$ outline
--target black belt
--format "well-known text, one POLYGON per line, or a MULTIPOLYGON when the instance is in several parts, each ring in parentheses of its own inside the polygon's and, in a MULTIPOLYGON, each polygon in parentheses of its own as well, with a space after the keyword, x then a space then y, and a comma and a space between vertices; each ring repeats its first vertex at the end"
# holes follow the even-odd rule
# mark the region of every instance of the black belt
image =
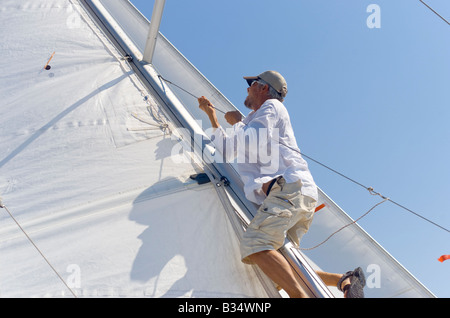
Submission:
POLYGON ((282 177, 280 176, 278 177, 273 179, 270 183, 267 190, 266 195, 267 196, 268 196, 272 188, 275 183, 276 182, 282 177))

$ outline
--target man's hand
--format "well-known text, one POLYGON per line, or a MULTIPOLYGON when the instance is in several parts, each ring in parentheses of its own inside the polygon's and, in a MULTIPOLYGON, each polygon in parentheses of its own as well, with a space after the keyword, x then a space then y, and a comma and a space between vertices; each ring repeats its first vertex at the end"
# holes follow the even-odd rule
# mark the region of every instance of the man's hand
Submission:
POLYGON ((211 103, 206 97, 202 96, 198 98, 199 106, 200 109, 210 116, 210 115, 215 114, 215 110, 213 105, 211 103))
POLYGON ((238 111, 230 111, 225 114, 225 118, 228 123, 232 125, 233 125, 241 121, 242 119, 242 114, 238 111))
POLYGON ((220 126, 216 116, 216 113, 214 107, 211 103, 206 97, 202 96, 198 98, 199 106, 199 108, 205 112, 208 116, 211 122, 211 124, 213 128, 217 128, 220 126))

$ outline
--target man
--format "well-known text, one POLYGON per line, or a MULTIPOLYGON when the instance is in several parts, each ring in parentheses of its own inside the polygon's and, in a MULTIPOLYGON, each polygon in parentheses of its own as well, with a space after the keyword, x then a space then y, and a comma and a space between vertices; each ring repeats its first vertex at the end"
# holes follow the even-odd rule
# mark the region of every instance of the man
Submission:
MULTIPOLYGON (((225 113, 225 120, 234 127, 227 134, 218 122, 214 107, 204 96, 198 98, 199 106, 208 116, 214 129, 212 139, 217 147, 229 157, 231 153, 242 158, 238 162, 238 169, 244 184, 244 191, 247 198, 260 206, 257 213, 246 230, 241 246, 242 259, 244 263, 258 265, 264 273, 288 293, 289 297, 307 297, 288 262, 277 250, 283 245, 287 234, 297 245, 303 235, 307 232, 312 221, 318 197, 317 188, 305 160, 301 157, 293 131, 288 112, 282 103, 287 93, 287 84, 282 75, 274 71, 266 71, 257 76, 245 77, 249 85, 247 90, 248 94, 244 103, 246 107, 252 110, 244 120, 238 111, 225 113), (268 153, 271 158, 270 162, 264 159, 268 153), (232 144, 232 150, 225 146, 232 144), (245 142, 249 139, 248 146, 245 142)), ((317 273, 327 285, 337 286, 346 297, 361 296, 365 282, 363 272, 359 268, 343 275, 320 272, 317 273)))

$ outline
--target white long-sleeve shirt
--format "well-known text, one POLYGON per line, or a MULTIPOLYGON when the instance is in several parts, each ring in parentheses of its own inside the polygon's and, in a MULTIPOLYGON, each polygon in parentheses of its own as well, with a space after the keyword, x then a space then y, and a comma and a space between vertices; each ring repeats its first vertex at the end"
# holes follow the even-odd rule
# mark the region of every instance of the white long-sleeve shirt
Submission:
POLYGON ((318 200, 317 187, 309 170, 307 163, 302 157, 295 138, 288 113, 284 105, 276 99, 269 99, 256 111, 252 111, 244 120, 225 130, 221 127, 215 130, 211 137, 216 147, 228 162, 232 160, 237 163, 238 171, 244 183, 244 191, 247 199, 257 204, 262 204, 266 196, 261 189, 263 184, 279 176, 283 176, 288 184, 300 180, 302 184, 301 193, 316 200, 318 200))

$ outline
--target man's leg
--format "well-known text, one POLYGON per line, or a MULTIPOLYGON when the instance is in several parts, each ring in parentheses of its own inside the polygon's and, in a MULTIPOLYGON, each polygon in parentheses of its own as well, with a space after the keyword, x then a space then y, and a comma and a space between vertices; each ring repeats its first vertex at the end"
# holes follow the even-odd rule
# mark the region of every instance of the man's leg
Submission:
POLYGON ((296 279, 293 270, 285 258, 278 252, 274 250, 268 250, 256 253, 249 256, 250 260, 254 262, 268 277, 286 291, 291 298, 308 298, 308 295, 304 291, 296 279))
POLYGON ((329 272, 316 271, 316 272, 325 284, 325 285, 330 286, 334 286, 336 287, 340 279, 343 275, 342 274, 328 273, 329 272))
MULTIPOLYGON (((318 275, 327 286, 332 286, 337 287, 337 285, 340 279, 342 278, 343 274, 328 273, 328 272, 317 271, 316 273, 318 274, 318 275)), ((350 279, 348 278, 342 282, 342 288, 347 285, 350 284, 350 279)), ((346 293, 344 293, 344 296, 346 296, 346 293)))
MULTIPOLYGON (((296 279, 291 267, 285 258, 278 252, 274 250, 268 250, 256 253, 249 256, 250 260, 260 267, 261 270, 273 281, 286 291, 291 298, 308 298, 308 296, 300 285, 296 279)), ((336 287, 343 274, 340 274, 317 271, 318 276, 320 277, 327 286, 332 286, 336 287)), ((350 283, 350 279, 347 279, 342 282, 342 287, 350 283)))

